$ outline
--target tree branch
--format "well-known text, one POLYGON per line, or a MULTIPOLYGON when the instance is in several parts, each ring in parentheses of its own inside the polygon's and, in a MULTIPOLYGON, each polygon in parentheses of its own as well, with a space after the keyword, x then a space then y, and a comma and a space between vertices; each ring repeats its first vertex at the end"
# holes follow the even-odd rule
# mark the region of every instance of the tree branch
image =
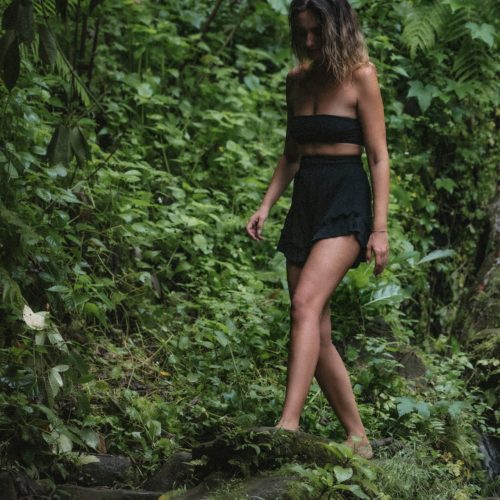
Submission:
POLYGON ((203 24, 203 25, 201 29, 201 38, 203 39, 207 33, 209 29, 211 24, 215 18, 219 9, 222 4, 224 0, 217 0, 210 14, 203 24))

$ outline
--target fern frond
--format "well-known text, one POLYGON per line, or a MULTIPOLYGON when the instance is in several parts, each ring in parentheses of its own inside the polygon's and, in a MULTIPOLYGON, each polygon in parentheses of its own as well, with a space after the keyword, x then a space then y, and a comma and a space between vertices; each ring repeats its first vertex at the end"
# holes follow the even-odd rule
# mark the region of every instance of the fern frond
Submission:
POLYGON ((467 9, 461 8, 454 12, 448 20, 443 29, 442 39, 444 43, 448 43, 461 38, 467 35, 468 31, 465 25, 470 19, 469 13, 467 9))
MULTIPOLYGON (((43 16, 44 14, 48 16, 52 16, 56 15, 57 9, 55 0, 35 0, 33 4, 35 12, 38 15, 43 16)), ((67 10, 69 14, 73 14, 77 6, 78 0, 69 0, 67 6, 67 10)))
MULTIPOLYGON (((57 43, 57 49, 54 62, 57 73, 64 79, 74 85, 75 90, 85 107, 90 107, 92 103, 100 108, 100 104, 69 61, 61 47, 57 43)), ((47 19, 56 15, 57 11, 56 0, 38 0, 34 2, 35 12, 40 19, 47 19)), ((78 3, 78 0, 68 0, 68 13, 73 13, 78 3)), ((88 6, 89 0, 83 4, 86 9, 88 6)), ((33 49, 37 54, 37 48, 33 49)))
POLYGON ((436 34, 440 32, 449 15, 450 11, 448 6, 438 1, 428 5, 415 6, 407 17, 401 37, 404 44, 409 48, 412 59, 419 49, 429 49, 433 47, 436 41, 436 34))
POLYGON ((485 14, 483 18, 492 20, 494 24, 498 26, 499 22, 498 9, 498 1, 496 0, 485 0, 484 4, 482 8, 482 9, 484 13, 485 14))
POLYGON ((56 12, 55 4, 55 0, 43 1, 38 0, 33 3, 34 9, 35 14, 37 15, 39 19, 45 16, 54 16, 56 12))
POLYGON ((466 82, 474 80, 482 80, 486 76, 492 76, 495 71, 494 62, 485 45, 480 43, 468 40, 463 43, 454 60, 452 70, 454 78, 459 82, 466 82))
POLYGON ((487 22, 491 24, 498 24, 498 2, 495 0, 482 0, 481 4, 479 9, 476 2, 469 4, 462 9, 459 10, 466 10, 468 15, 468 21, 474 22, 480 24, 484 22, 487 22))
POLYGON ((90 106, 91 102, 97 103, 97 101, 93 96, 91 92, 74 69, 64 54, 60 47, 58 47, 55 62, 55 66, 60 75, 68 81, 73 80, 76 92, 86 107, 90 106))

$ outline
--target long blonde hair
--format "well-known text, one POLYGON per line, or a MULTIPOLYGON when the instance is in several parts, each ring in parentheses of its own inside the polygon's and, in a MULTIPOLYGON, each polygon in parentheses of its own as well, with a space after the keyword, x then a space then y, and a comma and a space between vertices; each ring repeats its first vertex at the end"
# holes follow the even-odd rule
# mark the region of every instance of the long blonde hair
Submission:
POLYGON ((355 11, 351 7, 347 0, 292 0, 289 13, 289 19, 292 48, 300 63, 307 59, 304 48, 299 41, 296 23, 296 18, 299 13, 309 9, 317 16, 321 26, 321 45, 322 59, 321 64, 325 67, 326 73, 336 81, 343 81, 352 69, 356 66, 369 61, 368 53, 364 37, 359 25, 355 11))

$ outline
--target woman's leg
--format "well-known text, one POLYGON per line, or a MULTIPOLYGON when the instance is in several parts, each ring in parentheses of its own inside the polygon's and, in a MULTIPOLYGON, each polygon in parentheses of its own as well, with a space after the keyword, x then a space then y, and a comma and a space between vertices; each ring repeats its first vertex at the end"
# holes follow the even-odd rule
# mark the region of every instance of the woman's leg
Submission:
POLYGON ((360 248, 354 237, 338 237, 319 241, 313 247, 304 268, 290 264, 287 268, 289 291, 292 302, 292 327, 287 389, 287 395, 281 420, 276 426, 288 429, 296 429, 312 377, 311 367, 317 359, 313 369, 319 384, 346 431, 348 435, 365 436, 365 431, 358 412, 348 373, 340 356, 331 341, 331 325, 329 305, 330 296, 352 263, 360 248))
POLYGON ((320 352, 315 374, 317 381, 330 404, 346 431, 348 437, 353 435, 363 437, 363 442, 367 441, 365 429, 363 425, 360 417, 348 372, 340 355, 331 340, 331 325, 330 310, 326 305, 321 321, 320 329, 321 333, 320 352))
MULTIPOLYGON (((365 430, 360 418, 348 373, 342 360, 331 340, 331 313, 328 301, 323 309, 320 321, 320 352, 315 374, 317 381, 330 404, 346 431, 347 435, 366 436, 365 430)), ((287 275, 290 300, 292 298, 301 274, 302 267, 289 263, 287 267, 287 275)))

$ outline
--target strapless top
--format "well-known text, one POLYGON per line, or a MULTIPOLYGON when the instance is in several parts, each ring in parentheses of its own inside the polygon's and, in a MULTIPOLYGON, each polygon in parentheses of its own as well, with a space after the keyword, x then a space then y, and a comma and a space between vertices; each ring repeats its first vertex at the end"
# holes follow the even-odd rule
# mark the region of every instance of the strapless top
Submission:
POLYGON ((300 144, 315 143, 352 143, 362 145, 364 144, 362 129, 358 118, 354 118, 336 115, 320 114, 314 115, 296 115, 292 117, 290 125, 290 133, 295 142, 300 144))

